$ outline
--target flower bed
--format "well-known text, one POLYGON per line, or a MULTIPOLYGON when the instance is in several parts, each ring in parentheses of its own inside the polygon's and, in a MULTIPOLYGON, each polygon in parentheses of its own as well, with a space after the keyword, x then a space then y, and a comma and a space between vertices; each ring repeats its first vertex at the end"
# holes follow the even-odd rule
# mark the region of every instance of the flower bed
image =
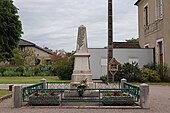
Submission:
POLYGON ((117 91, 109 93, 104 93, 102 97, 103 102, 101 103, 104 105, 110 105, 108 106, 113 105, 133 105, 134 103, 134 97, 130 94, 126 92, 122 92, 117 91))
POLYGON ((45 93, 39 93, 37 92, 35 93, 29 97, 29 104, 32 105, 59 105, 60 104, 57 100, 61 99, 60 98, 60 94, 58 93, 53 92, 45 93))

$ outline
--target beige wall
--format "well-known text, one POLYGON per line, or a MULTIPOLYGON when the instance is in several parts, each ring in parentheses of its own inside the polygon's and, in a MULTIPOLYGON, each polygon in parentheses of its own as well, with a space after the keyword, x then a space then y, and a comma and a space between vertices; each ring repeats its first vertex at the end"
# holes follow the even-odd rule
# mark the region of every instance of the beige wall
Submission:
POLYGON ((41 64, 42 63, 47 60, 51 60, 51 59, 50 55, 52 55, 38 48, 32 47, 26 47, 29 49, 35 52, 36 57, 41 60, 41 64))
MULTIPOLYGON (((143 9, 146 4, 148 4, 149 8, 149 25, 155 22, 156 20, 156 5, 155 1, 157 0, 142 0, 138 5, 139 29, 139 38, 140 46, 143 47, 145 46, 143 45, 149 44, 149 47, 153 48, 154 47, 155 47, 156 53, 156 61, 158 61, 158 50, 157 41, 159 40, 163 40, 164 58, 164 63, 168 65, 169 68, 170 66, 170 49, 169 51, 170 45, 170 0, 163 0, 163 17, 162 21, 159 22, 159 26, 157 30, 155 30, 152 32, 146 35, 144 33, 144 19, 143 17, 144 13, 144 9, 143 9)), ((170 76, 170 71, 169 72, 169 78, 170 76)), ((168 69, 170 70, 170 68, 168 69)))

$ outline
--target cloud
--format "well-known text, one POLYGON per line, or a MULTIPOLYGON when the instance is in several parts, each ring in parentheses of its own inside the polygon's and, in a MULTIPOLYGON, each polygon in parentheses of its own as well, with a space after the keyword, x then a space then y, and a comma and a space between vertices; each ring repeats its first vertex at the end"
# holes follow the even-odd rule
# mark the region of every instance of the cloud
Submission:
MULTIPOLYGON (((107 44, 107 0, 49 0, 14 0, 14 4, 20 9, 19 12, 20 18, 22 22, 24 34, 23 37, 25 39, 33 42, 40 46, 46 46, 54 50, 59 49, 63 49, 69 51, 75 50, 77 37, 77 33, 78 27, 82 24, 87 27, 88 41, 88 47, 92 47, 101 48, 105 47, 107 44)), ((133 5, 136 0, 116 0, 114 3, 114 29, 115 27, 114 34, 115 40, 124 40, 128 38, 135 37, 137 36, 137 29, 136 9, 133 5)))

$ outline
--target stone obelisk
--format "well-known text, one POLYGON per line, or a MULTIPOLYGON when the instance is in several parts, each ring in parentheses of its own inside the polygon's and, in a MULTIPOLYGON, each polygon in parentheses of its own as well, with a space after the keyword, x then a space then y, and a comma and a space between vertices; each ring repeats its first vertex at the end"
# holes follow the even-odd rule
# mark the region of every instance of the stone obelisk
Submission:
POLYGON ((90 63, 89 59, 90 55, 88 52, 87 39, 86 27, 83 25, 81 25, 78 29, 77 43, 76 50, 75 55, 74 53, 75 59, 74 64, 74 68, 72 76, 72 78, 71 82, 74 83, 80 82, 82 80, 87 78, 87 82, 92 82, 92 76, 90 68, 90 63))

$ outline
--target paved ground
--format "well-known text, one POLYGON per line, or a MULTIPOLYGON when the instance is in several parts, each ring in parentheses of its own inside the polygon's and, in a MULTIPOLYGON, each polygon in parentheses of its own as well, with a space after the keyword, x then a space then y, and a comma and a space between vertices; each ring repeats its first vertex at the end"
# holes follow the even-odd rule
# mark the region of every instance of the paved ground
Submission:
POLYGON ((12 99, 11 98, 3 101, 3 102, 0 103, 0 113, 170 113, 170 86, 150 86, 150 109, 64 109, 53 107, 47 108, 49 107, 31 107, 13 108, 11 107, 11 103, 12 99))

